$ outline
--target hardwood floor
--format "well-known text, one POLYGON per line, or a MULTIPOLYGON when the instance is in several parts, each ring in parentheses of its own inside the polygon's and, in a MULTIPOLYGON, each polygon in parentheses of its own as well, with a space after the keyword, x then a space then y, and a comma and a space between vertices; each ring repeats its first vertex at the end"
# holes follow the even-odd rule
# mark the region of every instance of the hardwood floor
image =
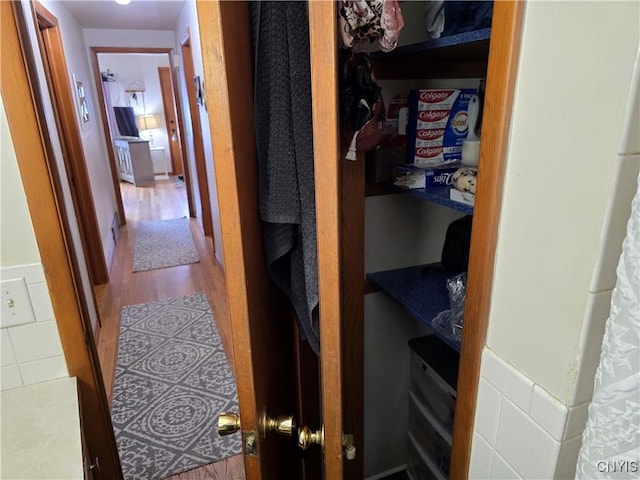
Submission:
MULTIPOLYGON (((185 184, 168 180, 156 181, 155 187, 140 188, 127 183, 120 183, 127 224, 121 228, 110 273, 110 283, 94 288, 102 325, 98 338, 98 352, 106 390, 111 404, 118 343, 120 311, 123 306, 136 304, 204 291, 211 305, 215 320, 231 365, 234 365, 224 271, 213 255, 211 239, 204 237, 200 226, 195 219, 191 219, 190 225, 200 262, 194 264, 133 273, 132 269, 135 234, 137 223, 144 221, 170 219, 188 216, 185 184)), ((243 480, 245 476, 242 454, 226 460, 170 477, 169 480, 202 480, 206 479, 243 480)))

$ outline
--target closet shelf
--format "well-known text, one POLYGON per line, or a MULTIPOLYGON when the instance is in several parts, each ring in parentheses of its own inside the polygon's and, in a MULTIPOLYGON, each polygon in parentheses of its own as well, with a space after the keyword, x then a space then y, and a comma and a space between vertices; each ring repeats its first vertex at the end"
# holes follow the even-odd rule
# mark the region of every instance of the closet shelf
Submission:
POLYGON ((444 335, 433 327, 432 322, 439 313, 450 308, 449 294, 447 288, 447 279, 461 272, 443 270, 439 263, 423 265, 372 273, 366 276, 369 281, 400 304, 408 314, 432 330, 435 335, 456 351, 460 353, 460 343, 444 335))
POLYGON ((412 189, 407 191, 410 195, 435 203, 461 212, 469 215, 473 215, 473 206, 451 200, 449 196, 449 188, 445 187, 444 188, 418 189, 412 189))
POLYGON ((365 197, 394 194, 406 194, 461 212, 468 215, 472 215, 474 207, 466 204, 451 200, 449 196, 449 188, 445 187, 444 188, 416 189, 403 189, 390 184, 377 184, 365 183, 365 197))
POLYGON ((390 52, 372 52, 370 57, 374 60, 376 77, 381 78, 475 78, 485 77, 489 48, 491 28, 481 29, 399 47, 390 52))

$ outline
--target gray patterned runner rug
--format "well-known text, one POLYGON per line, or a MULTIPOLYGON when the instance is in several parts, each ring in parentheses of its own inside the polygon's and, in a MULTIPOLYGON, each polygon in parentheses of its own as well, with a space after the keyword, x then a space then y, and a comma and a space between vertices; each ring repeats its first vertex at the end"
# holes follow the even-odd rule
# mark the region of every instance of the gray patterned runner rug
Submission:
POLYGON ((142 222, 136 226, 136 239, 134 249, 133 271, 137 272, 167 267, 197 263, 199 258, 193 242, 193 238, 189 226, 189 218, 179 218, 178 219, 142 222))
POLYGON ((122 307, 118 356, 115 375, 112 408, 112 420, 125 480, 157 480, 241 453, 239 434, 219 438, 216 427, 217 415, 224 411, 238 411, 237 394, 234 377, 230 367, 207 300, 204 292, 165 300, 122 307))

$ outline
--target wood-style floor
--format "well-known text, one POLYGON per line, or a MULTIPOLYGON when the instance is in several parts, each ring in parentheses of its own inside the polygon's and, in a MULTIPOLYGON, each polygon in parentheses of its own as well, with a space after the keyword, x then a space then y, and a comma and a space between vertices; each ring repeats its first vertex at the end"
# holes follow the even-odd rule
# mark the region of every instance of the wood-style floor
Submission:
MULTIPOLYGON (((231 365, 233 366, 233 356, 226 290, 223 270, 213 255, 213 244, 211 239, 204 237, 201 228, 195 219, 191 219, 191 229, 200 260, 194 264, 132 273, 135 232, 137 223, 143 221, 170 219, 188 216, 186 190, 183 184, 169 180, 156 181, 155 187, 140 188, 127 183, 120 183, 127 223, 120 230, 110 274, 110 283, 95 288, 96 299, 102 325, 98 337, 98 350, 105 387, 111 404, 117 352, 120 312, 123 306, 136 304, 199 292, 205 292, 211 305, 215 320, 231 365)), ((243 480, 245 476, 242 454, 226 460, 170 477, 169 480, 202 480, 206 479, 243 480)))

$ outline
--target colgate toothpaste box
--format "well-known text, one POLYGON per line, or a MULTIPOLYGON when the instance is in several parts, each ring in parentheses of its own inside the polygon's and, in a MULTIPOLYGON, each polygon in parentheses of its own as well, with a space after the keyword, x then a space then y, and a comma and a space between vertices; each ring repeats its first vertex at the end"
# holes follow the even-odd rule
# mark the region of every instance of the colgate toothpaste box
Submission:
POLYGON ((467 121, 469 101, 476 93, 476 89, 429 89, 425 90, 411 90, 409 101, 409 122, 407 130, 407 163, 422 167, 444 164, 461 160, 462 142, 467 137, 468 129, 467 121))

